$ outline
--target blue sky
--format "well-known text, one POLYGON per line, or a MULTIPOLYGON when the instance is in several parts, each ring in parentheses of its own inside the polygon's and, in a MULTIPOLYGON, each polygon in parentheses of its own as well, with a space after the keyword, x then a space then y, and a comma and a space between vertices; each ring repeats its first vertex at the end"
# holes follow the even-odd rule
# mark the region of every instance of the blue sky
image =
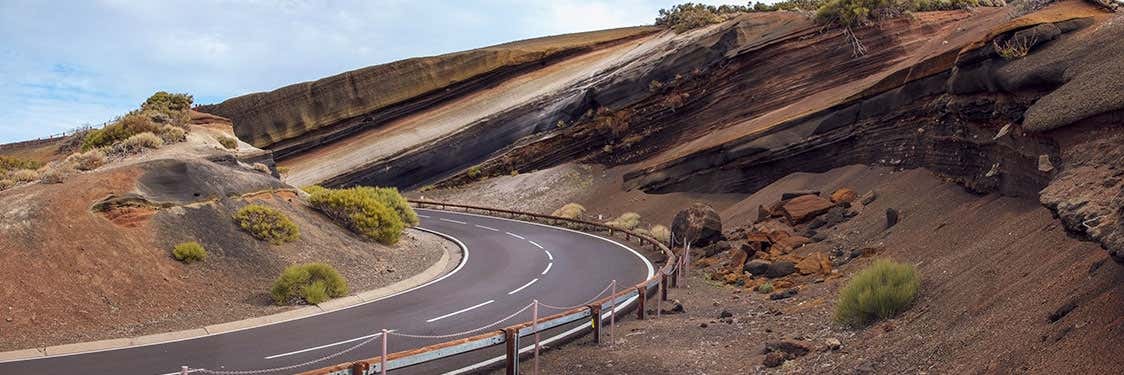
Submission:
MULTIPOLYGON (((193 93, 197 103, 214 103, 233 96, 272 89, 365 66, 412 57, 445 53, 532 37, 651 23, 659 10, 681 1, 667 0, 584 1, 580 0, 533 1, 507 0, 455 1, 339 1, 265 0, 131 1, 40 1, 0 0, 0 143, 46 136, 87 124, 99 124, 137 107, 148 95, 159 90, 193 93)), ((729 1, 702 1, 709 3, 742 3, 729 1)))

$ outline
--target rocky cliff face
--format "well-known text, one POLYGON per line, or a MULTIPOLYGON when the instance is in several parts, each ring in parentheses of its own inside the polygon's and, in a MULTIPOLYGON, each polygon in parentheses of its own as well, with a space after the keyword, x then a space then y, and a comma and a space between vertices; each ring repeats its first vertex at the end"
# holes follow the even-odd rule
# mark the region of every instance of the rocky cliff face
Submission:
MULTIPOLYGON (((972 190, 1042 199, 1075 234, 1097 240, 1124 262, 1124 202, 1120 132, 1124 108, 1124 27, 1120 16, 1087 1, 1067 0, 1016 18, 1011 8, 983 8, 970 11, 927 12, 855 30, 870 52, 855 58, 846 34, 818 27, 805 15, 786 12, 744 15, 724 23, 680 34, 665 32, 646 36, 612 52, 589 53, 530 71, 515 73, 486 93, 490 97, 510 97, 520 91, 506 82, 537 79, 544 74, 571 74, 543 81, 542 89, 504 106, 474 107, 450 101, 413 102, 426 108, 397 107, 414 118, 397 126, 419 133, 455 110, 462 121, 424 138, 406 139, 390 131, 348 136, 304 142, 310 150, 287 161, 296 170, 310 170, 298 184, 419 186, 439 181, 448 186, 486 176, 541 169, 571 161, 633 167, 624 177, 624 186, 649 192, 751 193, 792 172, 821 172, 853 163, 930 169, 972 190), (395 151, 349 162, 346 168, 322 169, 325 160, 346 160, 389 138, 395 151), (1000 51, 1014 41, 1027 41, 1025 57, 1000 51), (566 70, 566 64, 585 66, 583 70, 566 70)), ((262 114, 258 123, 286 122, 286 117, 262 114)), ((332 117, 333 129, 362 129, 332 117)), ((320 136, 316 131, 305 133, 306 140, 320 136)), ((280 150, 294 149, 281 141, 280 150)))
POLYGON ((308 143, 316 144, 345 136, 359 130, 352 128, 375 125, 380 122, 492 84, 504 77, 550 61, 604 44, 653 32, 655 28, 635 27, 527 40, 445 55, 410 59, 368 67, 313 81, 294 84, 270 92, 256 93, 230 99, 218 104, 200 107, 201 111, 227 117, 234 121, 239 138, 258 147, 269 147, 282 156, 305 149, 302 145, 308 143))

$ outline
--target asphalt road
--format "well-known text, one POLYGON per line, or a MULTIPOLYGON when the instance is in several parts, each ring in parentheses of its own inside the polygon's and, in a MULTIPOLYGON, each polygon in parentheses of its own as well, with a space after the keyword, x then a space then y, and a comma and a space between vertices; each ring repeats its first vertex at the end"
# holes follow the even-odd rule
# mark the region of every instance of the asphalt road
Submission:
MULTIPOLYGON (((640 255, 611 240, 559 228, 478 215, 432 210, 418 210, 422 227, 456 238, 467 247, 467 255, 460 267, 438 281, 411 291, 366 304, 297 320, 250 329, 155 345, 0 363, 0 374, 63 374, 70 373, 94 375, 141 374, 145 375, 177 373, 181 365, 220 371, 257 370, 292 366, 325 357, 374 338, 375 339, 344 354, 316 364, 265 373, 292 373, 380 355, 381 340, 375 335, 385 328, 412 335, 440 335, 470 330, 490 324, 521 309, 535 299, 555 306, 569 306, 585 302, 602 290, 614 279, 621 285, 633 285, 647 279, 654 271, 652 265, 640 255)), ((420 347, 448 340, 412 338, 392 335, 387 342, 391 352, 420 347)), ((468 364, 463 359, 426 366, 426 372, 458 370, 468 364)), ((529 309, 492 329, 532 319, 529 309)), ((543 308, 542 316, 560 312, 543 308)))

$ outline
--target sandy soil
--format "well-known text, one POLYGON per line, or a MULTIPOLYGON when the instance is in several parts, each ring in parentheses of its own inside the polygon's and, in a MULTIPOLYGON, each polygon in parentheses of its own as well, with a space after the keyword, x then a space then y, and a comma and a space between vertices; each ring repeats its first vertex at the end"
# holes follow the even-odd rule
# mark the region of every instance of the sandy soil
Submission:
POLYGON ((819 283, 808 278, 797 280, 797 297, 773 302, 760 293, 707 280, 704 270, 696 270, 687 289, 672 289, 670 298, 682 300, 688 313, 641 322, 629 318, 617 327, 617 340, 614 348, 594 347, 587 337, 549 352, 541 359, 544 373, 695 374, 788 373, 1113 373, 1124 367, 1124 272, 1095 244, 1072 239, 1038 202, 994 195, 974 195, 923 170, 896 171, 885 168, 851 166, 820 174, 793 174, 722 211, 728 224, 745 225, 757 202, 774 202, 782 192, 803 189, 830 191, 838 187, 877 191, 878 198, 852 219, 824 232, 826 240, 798 249, 804 253, 873 246, 880 249, 877 256, 915 264, 922 276, 922 291, 914 307, 896 318, 864 329, 846 329, 830 321, 837 292, 850 276, 876 258, 860 258, 836 268, 836 273, 819 283), (771 369, 762 365, 764 342, 785 339, 800 341, 814 349, 811 353, 771 369), (886 230, 884 210, 891 207, 901 211, 901 222, 886 230), (1047 317, 1069 303, 1075 307, 1054 322, 1047 317), (843 348, 834 351, 827 348, 827 339, 839 339, 843 348), (733 314, 731 319, 718 319, 722 310, 733 314))

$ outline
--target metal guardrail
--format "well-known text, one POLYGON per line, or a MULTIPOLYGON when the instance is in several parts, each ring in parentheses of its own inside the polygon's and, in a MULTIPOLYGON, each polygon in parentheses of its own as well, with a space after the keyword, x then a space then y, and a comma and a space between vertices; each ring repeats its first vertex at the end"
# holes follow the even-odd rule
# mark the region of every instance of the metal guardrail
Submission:
POLYGON ((469 213, 474 211, 492 216, 526 220, 588 232, 607 232, 609 236, 620 235, 629 241, 636 240, 650 245, 653 251, 663 252, 667 257, 666 263, 650 278, 629 288, 625 288, 583 306, 575 307, 565 311, 470 337, 448 341, 415 349, 386 354, 386 358, 376 357, 303 372, 301 375, 364 375, 385 373, 383 366, 388 370, 398 369, 499 345, 507 344, 506 365, 508 375, 517 373, 521 338, 577 321, 590 319, 595 342, 601 343, 601 327, 605 319, 614 320, 618 311, 616 307, 633 298, 638 301, 637 318, 645 319, 645 300, 655 289, 659 301, 667 301, 667 287, 678 285, 679 274, 675 272, 679 263, 675 254, 664 244, 652 237, 594 222, 525 212, 485 207, 410 199, 410 203, 420 208, 433 207, 444 210, 459 209, 469 213))

